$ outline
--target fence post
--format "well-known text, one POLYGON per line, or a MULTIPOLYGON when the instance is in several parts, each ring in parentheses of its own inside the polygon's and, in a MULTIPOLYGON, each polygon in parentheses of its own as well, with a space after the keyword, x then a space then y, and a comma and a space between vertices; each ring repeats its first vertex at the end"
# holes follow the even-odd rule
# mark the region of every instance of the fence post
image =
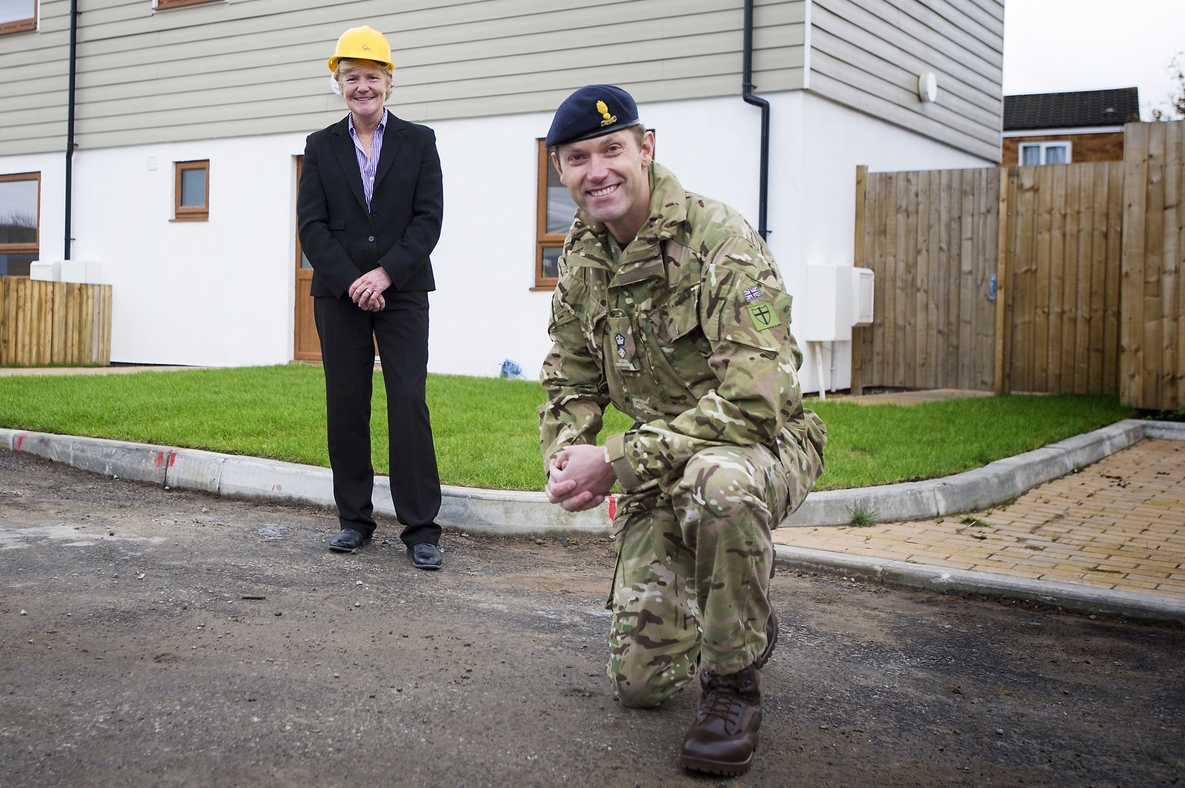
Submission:
MULTIPOLYGON (((865 231, 865 205, 866 185, 868 166, 859 164, 856 169, 854 267, 865 267, 864 235, 865 231)), ((851 396, 862 396, 862 361, 863 327, 857 326, 852 328, 851 353, 850 391, 851 396)))
POLYGON ((1009 167, 998 167, 999 186, 996 299, 995 320, 993 390, 996 396, 1007 393, 1005 374, 1005 355, 1006 323, 1008 316, 1006 307, 1007 277, 1008 211, 1009 167))
POLYGON ((1147 407, 1143 400, 1144 336, 1143 325, 1146 210, 1147 206, 1148 154, 1148 133, 1146 124, 1128 123, 1125 127, 1124 154, 1125 177, 1124 186, 1125 193, 1122 238, 1122 259, 1120 293, 1119 374, 1119 391, 1121 403, 1126 406, 1140 408, 1147 407))

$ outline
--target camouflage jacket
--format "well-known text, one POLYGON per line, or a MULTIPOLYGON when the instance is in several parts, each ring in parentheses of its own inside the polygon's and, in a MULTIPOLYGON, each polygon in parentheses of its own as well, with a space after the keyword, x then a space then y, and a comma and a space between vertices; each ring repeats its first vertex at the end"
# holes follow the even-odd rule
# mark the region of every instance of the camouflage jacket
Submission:
POLYGON ((814 480, 822 470, 823 425, 813 413, 804 410, 797 373, 803 357, 790 331, 791 302, 767 246, 738 213, 727 205, 685 192, 673 174, 658 164, 650 165, 651 217, 615 265, 606 250, 608 230, 579 211, 564 244, 549 330, 554 345, 541 370, 541 381, 549 399, 540 409, 542 447, 545 464, 568 444, 594 443, 602 425, 602 411, 609 402, 636 422, 628 433, 610 436, 604 443, 622 489, 633 494, 656 488, 665 492, 678 482, 687 459, 709 446, 764 444, 791 465, 818 464, 793 470, 814 480))

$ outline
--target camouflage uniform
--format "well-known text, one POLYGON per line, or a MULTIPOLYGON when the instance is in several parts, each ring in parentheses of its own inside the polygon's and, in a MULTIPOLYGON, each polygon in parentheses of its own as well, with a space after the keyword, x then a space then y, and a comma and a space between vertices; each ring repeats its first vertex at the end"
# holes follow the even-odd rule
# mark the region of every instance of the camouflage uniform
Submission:
POLYGON ((684 191, 668 169, 650 164, 650 220, 623 251, 604 227, 578 211, 560 259, 560 279, 553 298, 550 332, 554 344, 540 375, 549 400, 540 410, 544 463, 570 444, 594 443, 609 403, 635 420, 629 432, 608 437, 605 451, 623 492, 614 524, 618 561, 609 608, 614 612, 609 673, 619 697, 628 705, 647 706, 664 702, 695 676, 698 664, 719 674, 733 674, 751 665, 765 647, 773 553, 770 529, 800 504, 822 471, 826 433, 815 413, 803 409, 797 372, 803 357, 790 331, 791 302, 766 245, 737 212, 725 205, 684 191))

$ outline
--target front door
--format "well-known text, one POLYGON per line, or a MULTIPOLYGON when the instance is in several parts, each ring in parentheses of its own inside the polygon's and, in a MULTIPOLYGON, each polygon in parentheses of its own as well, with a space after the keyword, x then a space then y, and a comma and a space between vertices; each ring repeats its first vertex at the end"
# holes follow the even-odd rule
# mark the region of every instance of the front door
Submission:
MULTIPOLYGON (((295 264, 295 315, 294 328, 295 332, 294 359, 321 362, 321 351, 313 313, 313 299, 310 293, 313 269, 301 248, 299 236, 297 232, 295 264)), ((297 176, 298 192, 303 157, 297 157, 297 176)))

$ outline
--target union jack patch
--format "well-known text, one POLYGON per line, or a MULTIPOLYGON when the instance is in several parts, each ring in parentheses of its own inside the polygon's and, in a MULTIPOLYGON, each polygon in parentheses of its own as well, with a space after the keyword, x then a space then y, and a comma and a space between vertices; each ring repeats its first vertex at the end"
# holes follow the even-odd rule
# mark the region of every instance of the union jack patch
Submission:
POLYGON ((746 301, 751 301, 761 297, 761 291, 756 287, 745 289, 743 294, 746 301))

